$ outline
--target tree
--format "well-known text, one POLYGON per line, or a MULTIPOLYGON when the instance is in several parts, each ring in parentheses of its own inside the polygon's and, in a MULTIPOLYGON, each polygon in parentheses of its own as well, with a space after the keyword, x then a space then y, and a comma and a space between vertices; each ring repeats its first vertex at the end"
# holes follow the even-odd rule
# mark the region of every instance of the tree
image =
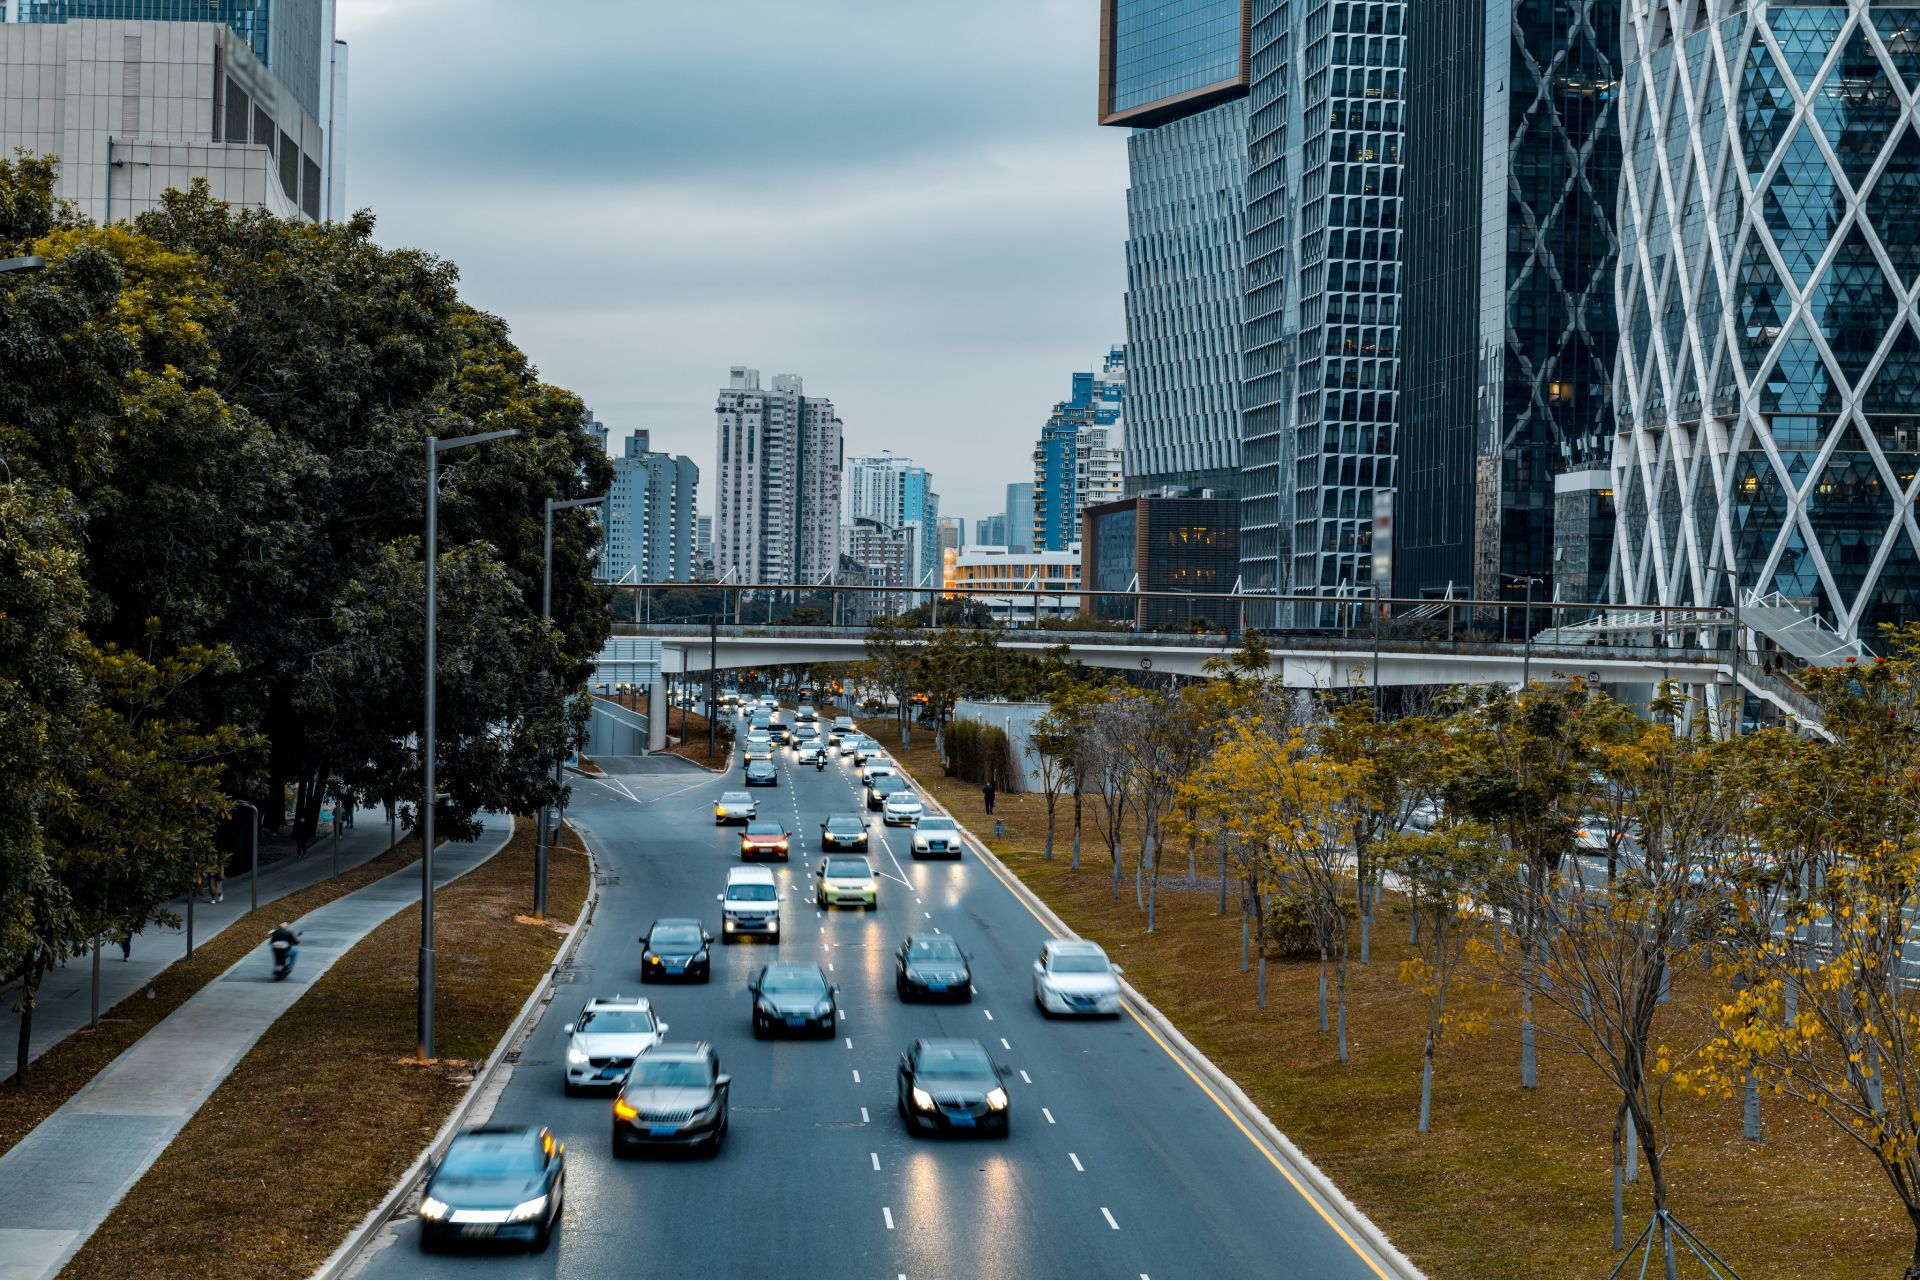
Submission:
POLYGON ((1164 823, 1182 782, 1188 777, 1197 756, 1204 751, 1205 736, 1196 705, 1171 691, 1138 694, 1112 702, 1106 729, 1108 746, 1122 766, 1122 785, 1130 795, 1141 826, 1141 849, 1136 864, 1136 897, 1141 893, 1141 868, 1145 869, 1147 930, 1153 933, 1157 923, 1157 897, 1164 823))
POLYGON ((1318 745, 1329 757, 1348 766, 1353 783, 1348 806, 1352 821, 1350 836, 1355 856, 1356 894, 1360 925, 1360 964, 1371 963, 1371 927, 1380 890, 1380 869, 1372 850, 1377 841, 1406 827, 1420 801, 1431 799, 1438 787, 1439 746, 1432 721, 1416 716, 1389 721, 1378 718, 1372 701, 1355 698, 1334 704, 1317 736, 1318 745))
POLYGON ((909 701, 918 681, 920 662, 920 646, 916 630, 899 619, 883 615, 875 617, 869 625, 865 639, 867 658, 863 666, 863 674, 868 681, 896 697, 902 746, 910 746, 911 734, 908 719, 909 701))
POLYGON ((1046 805, 1047 823, 1043 858, 1050 861, 1054 852, 1058 801, 1072 774, 1073 733, 1058 716, 1058 708, 1052 708, 1035 719, 1029 731, 1026 754, 1037 761, 1041 791, 1046 805))

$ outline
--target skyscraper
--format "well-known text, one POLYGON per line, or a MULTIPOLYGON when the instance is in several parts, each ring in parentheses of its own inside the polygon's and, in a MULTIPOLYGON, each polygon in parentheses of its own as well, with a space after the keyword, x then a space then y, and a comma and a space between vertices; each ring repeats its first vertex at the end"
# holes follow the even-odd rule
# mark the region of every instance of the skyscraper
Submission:
POLYGON ((1005 540, 1010 550, 1020 552, 1032 551, 1034 534, 1034 485, 1031 481, 1006 485, 1005 540))
POLYGON ((1613 487, 1606 470, 1614 431, 1610 385, 1618 341, 1614 307, 1615 213, 1621 155, 1618 107, 1620 0, 1564 0, 1554 5, 1508 5, 1502 0, 1425 0, 1409 8, 1405 327, 1398 492, 1394 509, 1393 594, 1552 598, 1589 602, 1604 597, 1611 522, 1600 517, 1613 487))
POLYGON ((1242 298, 1247 149, 1248 32, 1242 0, 1102 0, 1100 118, 1102 124, 1130 127, 1126 312, 1129 389, 1124 454, 1125 488, 1238 494, 1240 469, 1242 298))
POLYGON ((910 458, 887 453, 853 458, 847 465, 848 487, 847 522, 866 518, 894 528, 915 530, 919 557, 912 577, 917 582, 938 569, 938 541, 935 533, 939 519, 939 495, 932 490, 932 478, 927 469, 914 465, 910 458))
POLYGON ((1742 598, 1776 593, 1822 615, 1845 636, 1872 640, 1878 622, 1913 619, 1920 604, 1920 535, 1913 513, 1920 462, 1920 339, 1913 290, 1920 281, 1920 138, 1912 104, 1920 89, 1920 14, 1856 0, 1820 6, 1717 6, 1704 16, 1690 3, 1657 0, 1627 15, 1622 107, 1627 141, 1617 299, 1623 330, 1615 393, 1620 418, 1611 467, 1619 512, 1616 588, 1627 602, 1727 604, 1736 574, 1742 598))
POLYGON ((771 388, 762 388, 759 370, 734 366, 716 404, 716 568, 721 577, 744 583, 812 584, 828 581, 838 568, 841 529, 842 425, 830 400, 803 395, 803 380, 795 374, 774 375, 771 388))
POLYGON ((1099 374, 1079 371, 1073 375, 1071 398, 1056 404, 1033 451, 1032 550, 1064 551, 1080 539, 1080 513, 1089 505, 1113 501, 1121 495, 1121 450, 1113 437, 1121 430, 1126 390, 1125 349, 1117 347, 1110 351, 1099 374))
MULTIPOLYGON (((1251 0, 1248 192, 1240 549, 1244 589, 1336 596, 1370 584, 1373 495, 1393 487, 1400 304, 1401 101, 1405 59, 1402 0, 1302 4, 1299 0, 1251 0)), ((1305 608, 1292 615, 1301 626, 1330 622, 1335 611, 1305 608)))
POLYGON ((651 582, 687 581, 695 576, 698 467, 690 458, 651 451, 649 431, 637 430, 626 438, 621 455, 614 459, 614 480, 607 506, 607 552, 603 562, 603 575, 612 581, 651 582))

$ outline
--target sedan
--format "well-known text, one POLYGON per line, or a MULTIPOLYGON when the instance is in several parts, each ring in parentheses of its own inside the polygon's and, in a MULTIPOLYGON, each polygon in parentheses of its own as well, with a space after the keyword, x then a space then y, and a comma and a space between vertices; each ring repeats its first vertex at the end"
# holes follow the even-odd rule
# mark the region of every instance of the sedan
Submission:
POLYGON ((714 814, 717 826, 732 823, 746 823, 757 816, 757 802, 750 793, 743 791, 728 791, 722 793, 715 806, 714 814))
POLYGON ((740 842, 740 858, 749 860, 761 857, 787 861, 789 849, 789 835, 780 823, 768 820, 750 822, 742 834, 740 842))
POLYGON ((952 818, 941 815, 924 815, 915 825, 912 840, 912 855, 917 858, 939 855, 960 858, 963 852, 964 844, 958 825, 952 818))
POLYGON ((743 744, 743 760, 750 762, 757 760, 771 761, 773 757, 772 738, 764 732, 754 732, 747 736, 743 744))
POLYGON ((617 1158, 642 1148, 694 1148, 716 1156, 728 1129, 729 1076, 720 1072, 718 1057, 705 1043, 677 1043, 660 1045, 636 1063, 613 1106, 612 1151, 617 1158))
POLYGON ((564 1025, 563 1032, 568 1038, 565 1054, 565 1091, 570 1095, 587 1088, 618 1085, 636 1058, 660 1042, 668 1026, 656 1019, 648 998, 617 996, 588 1000, 575 1021, 564 1025))
POLYGON ((821 850, 855 849, 865 852, 869 847, 869 833, 866 820, 858 814, 832 815, 821 823, 821 850))
POLYGON ((825 748, 817 742, 805 742, 796 748, 796 765, 815 765, 825 757, 825 748))
POLYGON ((537 1250, 546 1248, 560 1216, 564 1186, 564 1148, 546 1127, 481 1126, 458 1134, 428 1175, 419 1209, 423 1249, 454 1240, 508 1240, 524 1242, 537 1250))
POLYGON ((857 767, 856 774, 864 782, 869 782, 878 777, 898 776, 900 772, 897 766, 885 757, 877 757, 870 760, 864 765, 857 767))
POLYGON ((747 762, 744 774, 744 781, 747 786, 776 786, 778 781, 777 769, 771 761, 755 759, 747 762))
POLYGON ((801 1032, 811 1031, 830 1040, 837 1032, 837 987, 829 983, 823 970, 816 963, 777 963, 762 967, 749 983, 748 990, 753 1000, 752 1023, 755 1038, 764 1039, 778 1030, 801 1032))
POLYGON ((1043 943, 1039 957, 1033 964, 1034 1001, 1045 1015, 1068 1014, 1121 1016, 1123 1011, 1118 983, 1119 967, 1111 965, 1103 949, 1090 941, 1075 939, 1050 939, 1043 943))
POLYGON ((855 749, 854 756, 856 765, 862 765, 877 757, 883 756, 885 750, 877 741, 868 739, 855 749))
POLYGON ((906 781, 895 775, 885 775, 868 783, 866 790, 866 804, 869 811, 879 811, 883 809, 885 801, 892 794, 909 790, 906 781))
POLYGON ((912 826, 924 815, 924 804, 911 790, 896 790, 886 796, 883 805, 883 822, 887 825, 912 826))
POLYGON ((866 857, 841 856, 827 859, 817 869, 816 904, 822 909, 838 906, 853 906, 873 911, 877 906, 877 881, 866 857))
POLYGON ((929 934, 909 935, 896 952, 896 991, 903 1000, 916 998, 956 1000, 963 1003, 971 1001, 972 990, 970 967, 966 956, 950 936, 929 934))
POLYGON ((676 977, 705 983, 711 976, 711 935, 706 932, 701 922, 692 918, 668 918, 655 921, 641 940, 643 947, 642 982, 676 977))
POLYGON ((878 744, 864 736, 849 732, 839 741, 839 751, 841 756, 852 756, 865 745, 872 744, 877 750, 878 744))
POLYGON ((1005 1137, 1010 1133, 1010 1099, 1002 1078, 1011 1074, 1006 1066, 994 1063, 981 1043, 970 1038, 919 1039, 900 1059, 897 1080, 897 1108, 912 1132, 990 1132, 1005 1137))

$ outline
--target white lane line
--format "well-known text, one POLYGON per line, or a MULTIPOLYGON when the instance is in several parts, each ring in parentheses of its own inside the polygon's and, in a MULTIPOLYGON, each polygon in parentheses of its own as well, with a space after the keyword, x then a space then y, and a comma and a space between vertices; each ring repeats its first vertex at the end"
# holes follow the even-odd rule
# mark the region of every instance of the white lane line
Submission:
POLYGON ((877 1152, 870 1152, 870 1157, 872 1165, 872 1169, 877 1172, 880 1168, 880 1164, 877 1152))
POLYGON ((970 993, 974 995, 978 994, 977 986, 971 984, 969 986, 970 993))
POLYGON ((930 920, 930 912, 923 912, 923 917, 930 920))
POLYGON ((1020 1075, 1024 1084, 1032 1084, 1031 1079, 1025 1070, 1020 1070, 1020 1075))
POLYGON ((862 1124, 870 1124, 870 1117, 867 1108, 863 1107, 861 1109, 862 1124))
POLYGON ((834 971, 834 965, 830 962, 827 967, 831 973, 834 971))
POLYGON ((1084 1173, 1084 1167, 1075 1153, 1070 1152, 1069 1157, 1076 1171, 1084 1173))
POLYGON ((883 1207, 883 1216, 887 1230, 894 1230, 894 1225, 890 1207, 883 1207))
POLYGON ((942 932, 940 927, 934 927, 934 933, 939 934, 942 932))
POLYGON ((854 1084, 860 1084, 860 1074, 858 1070, 853 1070, 852 1073, 854 1084))
POLYGON ((989 1009, 983 1009, 983 1013, 988 1021, 993 1021, 993 1015, 989 1009))
POLYGON ((1048 1108, 1042 1107, 1041 1112, 1048 1124, 1056 1124, 1055 1119, 1048 1108))
POLYGON ((846 1048, 850 1050, 853 1048, 851 1037, 846 1037, 845 1042, 846 1048))
POLYGON ((915 901, 916 905, 923 905, 923 900, 920 896, 916 896, 915 901))
POLYGON ((1101 1206, 1101 1213, 1112 1230, 1119 1230, 1119 1226, 1111 1214, 1107 1207, 1101 1206))
POLYGON ((1006 1037, 1001 1037, 1002 1048, 1010 1051, 1011 1047, 1006 1037))

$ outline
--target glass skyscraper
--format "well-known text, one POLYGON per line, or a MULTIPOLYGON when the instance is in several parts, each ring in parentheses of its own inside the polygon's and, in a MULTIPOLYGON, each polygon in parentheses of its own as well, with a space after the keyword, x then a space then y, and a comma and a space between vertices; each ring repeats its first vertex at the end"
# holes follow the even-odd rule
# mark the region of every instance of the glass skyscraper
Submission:
POLYGON ((1247 50, 1243 0, 1101 0, 1100 123, 1148 127, 1195 113, 1224 99, 1244 95, 1247 84, 1247 50))
POLYGON ((1081 539, 1081 514, 1086 507, 1113 501, 1121 496, 1120 450, 1110 443, 1110 433, 1121 428, 1127 388, 1124 349, 1111 349, 1100 372, 1075 372, 1070 399, 1055 404, 1032 454, 1034 477, 1032 492, 1032 551, 1065 551, 1081 539))
POLYGON ((1627 142, 1617 303, 1625 324, 1615 390, 1620 420, 1611 469, 1619 502, 1618 594, 1629 602, 1727 604, 1735 573, 1743 597, 1776 594, 1817 612, 1845 635, 1871 641, 1876 623, 1913 619, 1920 602, 1920 531, 1913 514, 1920 471, 1920 340, 1914 290, 1920 283, 1920 140, 1913 103, 1920 90, 1920 9, 1848 1, 1815 6, 1660 0, 1628 16, 1623 108, 1627 142))

